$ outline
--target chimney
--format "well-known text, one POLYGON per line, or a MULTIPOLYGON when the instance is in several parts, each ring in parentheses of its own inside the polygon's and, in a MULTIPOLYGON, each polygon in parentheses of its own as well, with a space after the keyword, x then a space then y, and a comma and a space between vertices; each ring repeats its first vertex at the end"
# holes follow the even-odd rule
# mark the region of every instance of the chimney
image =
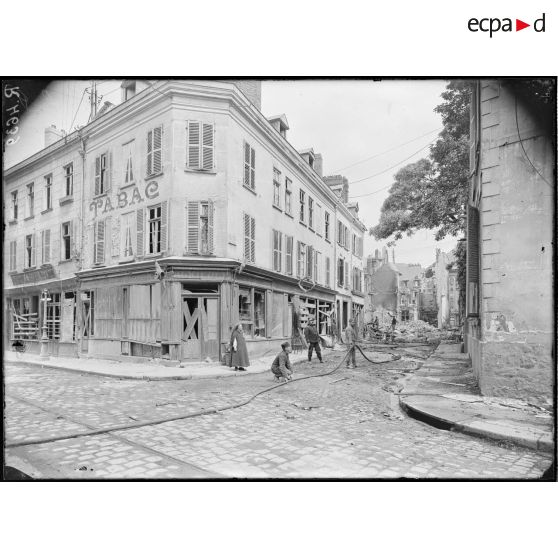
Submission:
POLYGON ((314 168, 317 173, 321 176, 323 176, 323 159, 322 155, 318 153, 319 154, 315 154, 314 163, 314 168))
POLYGON ((57 129, 55 125, 51 125, 45 129, 45 148, 53 144, 59 140, 64 136, 63 132, 57 129))
POLYGON ((230 83, 233 83, 249 100, 259 110, 261 110, 261 80, 226 80, 230 83))

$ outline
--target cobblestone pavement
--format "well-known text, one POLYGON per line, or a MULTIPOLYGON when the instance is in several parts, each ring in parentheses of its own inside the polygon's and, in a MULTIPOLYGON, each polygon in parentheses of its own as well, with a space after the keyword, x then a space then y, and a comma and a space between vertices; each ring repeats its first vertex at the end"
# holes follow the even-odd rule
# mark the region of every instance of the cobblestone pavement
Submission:
MULTIPOLYGON (((410 347, 401 352, 405 358, 380 365, 366 365, 363 357, 357 358, 360 366, 354 370, 341 369, 334 374, 291 383, 260 396, 247 405, 222 412, 137 428, 18 447, 8 446, 26 441, 87 433, 91 430, 176 417, 202 410, 242 402, 257 392, 274 384, 270 374, 201 380, 153 381, 121 380, 19 364, 7 365, 5 372, 5 408, 6 456, 31 465, 45 478, 397 478, 538 478, 549 465, 552 458, 547 454, 437 429, 403 415, 390 388, 402 374, 420 364, 430 349, 426 347, 410 347)), ((330 355, 324 365, 315 362, 298 365, 294 376, 311 375, 330 370, 341 361, 341 353, 330 355)))

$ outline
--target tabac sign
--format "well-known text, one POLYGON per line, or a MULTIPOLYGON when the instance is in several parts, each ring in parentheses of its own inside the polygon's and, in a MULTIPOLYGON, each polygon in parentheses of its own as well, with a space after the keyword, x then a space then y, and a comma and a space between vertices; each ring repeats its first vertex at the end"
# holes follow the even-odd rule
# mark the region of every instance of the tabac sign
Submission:
POLYGON ((142 195, 138 187, 134 187, 132 191, 120 191, 112 199, 107 195, 92 201, 89 206, 90 211, 94 211, 94 217, 96 218, 99 212, 103 214, 108 213, 116 209, 121 209, 141 203, 148 199, 156 199, 159 195, 159 187, 157 181, 151 181, 146 186, 142 195))

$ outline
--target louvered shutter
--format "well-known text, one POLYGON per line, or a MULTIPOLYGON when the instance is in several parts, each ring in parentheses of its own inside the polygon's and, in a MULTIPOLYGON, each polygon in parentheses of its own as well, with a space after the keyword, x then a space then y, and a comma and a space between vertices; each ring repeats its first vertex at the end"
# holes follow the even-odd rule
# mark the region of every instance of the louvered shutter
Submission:
POLYGON ((209 200, 208 203, 208 250, 209 254, 214 254, 215 250, 214 241, 214 212, 215 210, 213 201, 209 200))
POLYGON ((95 184, 94 193, 95 195, 99 195, 100 191, 100 186, 101 164, 101 158, 99 155, 95 160, 95 165, 94 169, 95 173, 95 184))
POLYGON ((201 165, 200 164, 200 123, 195 121, 190 121, 188 124, 188 138, 187 157, 188 161, 187 166, 192 169, 199 169, 201 165))
POLYGON ((145 249, 144 230, 144 209, 137 209, 136 216, 136 227, 137 231, 136 238, 136 253, 138 257, 143 257, 145 249))
POLYGON ((190 201, 187 205, 187 247, 188 253, 195 254, 199 254, 200 234, 200 218, 199 201, 190 201))
POLYGON ((44 237, 43 242, 43 253, 42 257, 43 259, 43 263, 49 263, 50 261, 50 229, 48 229, 44 231, 43 232, 44 237))
POLYGON ((250 216, 244 213, 244 259, 249 260, 250 254, 250 228, 251 230, 250 221, 250 216))
POLYGON ((153 131, 149 130, 147 134, 147 175, 149 176, 153 174, 153 131))
POLYGON ((70 241, 70 258, 72 258, 74 253, 74 248, 75 244, 74 240, 75 232, 74 221, 70 221, 69 227, 70 241))
POLYGON ((168 226, 169 218, 168 211, 169 213, 168 206, 168 202, 164 200, 161 204, 161 242, 160 251, 165 253, 168 249, 168 226))
POLYGON ((36 239, 35 234, 34 232, 31 236, 31 266, 34 267, 36 266, 36 239))
POLYGON ((203 170, 213 170, 214 162, 213 164, 214 154, 214 128, 212 124, 203 124, 202 149, 203 170))
POLYGON ((94 241, 94 264, 100 264, 104 263, 105 257, 105 220, 95 222, 94 233, 95 238, 94 241))
POLYGON ((349 276, 349 266, 348 262, 345 262, 345 287, 349 289, 350 289, 349 276))
POLYGON ((246 186, 250 186, 250 148, 249 144, 245 142, 244 145, 244 183, 246 186))
POLYGON ((480 246, 479 229, 480 225, 479 218, 479 212, 477 208, 468 205, 467 210, 467 253, 466 257, 467 267, 467 294, 468 300, 467 304, 468 310, 468 314, 475 315, 479 313, 478 294, 480 274, 479 272, 480 264, 480 246))
POLYGON ((112 150, 107 153, 107 167, 106 173, 107 179, 107 183, 105 191, 110 192, 112 188, 113 182, 113 159, 112 150))
POLYGON ((252 148, 250 148, 251 157, 250 182, 250 187, 255 190, 255 150, 252 148))
POLYGON ((255 218, 250 218, 251 220, 251 243, 250 256, 250 260, 253 264, 255 261, 255 218))
POLYGON ((162 172, 162 141, 163 127, 159 126, 153 130, 153 174, 157 174, 162 172))

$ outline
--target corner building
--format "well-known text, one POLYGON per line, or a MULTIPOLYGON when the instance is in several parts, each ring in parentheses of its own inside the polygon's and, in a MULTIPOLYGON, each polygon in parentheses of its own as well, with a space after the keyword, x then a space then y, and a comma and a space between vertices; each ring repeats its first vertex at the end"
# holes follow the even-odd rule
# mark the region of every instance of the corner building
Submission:
POLYGON ((30 351, 38 351, 44 308, 39 295, 47 289, 47 321, 50 353, 112 358, 143 357, 182 361, 221 360, 235 323, 242 322, 251 358, 268 353, 293 336, 309 317, 315 317, 322 333, 334 333, 339 326, 335 311, 337 299, 346 313, 358 317, 361 302, 359 292, 364 226, 358 218, 358 207, 350 207, 321 177, 321 157, 308 150, 298 153, 287 140, 288 122, 284 115, 267 119, 260 113, 260 83, 251 81, 182 81, 148 82, 123 81, 123 103, 100 114, 89 124, 5 172, 5 202, 8 207, 15 193, 20 207, 27 203, 28 184, 33 183, 45 196, 34 198, 34 215, 28 219, 19 208, 7 228, 5 247, 15 244, 14 255, 5 250, 6 340, 25 339, 30 351), (343 289, 339 294, 336 262, 344 252, 343 289), (68 199, 66 177, 68 164, 73 164, 73 194, 68 199), (51 174, 51 210, 46 211, 46 177, 51 174), (348 228, 343 246, 336 230, 338 221, 348 228))

